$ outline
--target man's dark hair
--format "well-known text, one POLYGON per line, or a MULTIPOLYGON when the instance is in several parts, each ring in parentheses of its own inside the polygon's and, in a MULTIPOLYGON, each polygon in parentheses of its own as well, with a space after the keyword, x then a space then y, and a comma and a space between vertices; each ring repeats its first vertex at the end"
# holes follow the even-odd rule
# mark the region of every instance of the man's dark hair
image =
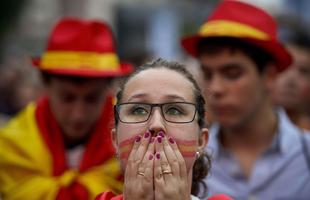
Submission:
POLYGON ((62 79, 66 79, 78 84, 87 81, 97 79, 102 79, 106 80, 107 85, 111 83, 113 79, 114 78, 108 77, 104 78, 94 77, 83 77, 75 76, 56 74, 52 74, 44 72, 41 72, 41 76, 44 84, 49 85, 50 82, 52 78, 62 79))
POLYGON ((253 60, 257 67, 257 69, 260 74, 263 73, 266 68, 267 64, 271 62, 275 62, 271 54, 259 47, 255 45, 240 39, 228 37, 216 37, 214 38, 206 38, 202 40, 198 43, 198 49, 197 49, 200 55, 204 53, 211 54, 215 54, 227 48, 231 50, 233 52, 237 50, 239 50, 249 57, 249 58, 253 60))

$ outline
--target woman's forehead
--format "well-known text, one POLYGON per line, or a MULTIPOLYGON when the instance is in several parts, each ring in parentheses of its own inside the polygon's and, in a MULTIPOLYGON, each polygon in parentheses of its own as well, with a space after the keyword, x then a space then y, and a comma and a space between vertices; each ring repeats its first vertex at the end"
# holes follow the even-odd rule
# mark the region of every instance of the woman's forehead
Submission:
POLYGON ((193 89, 193 84, 183 75, 179 72, 164 68, 158 68, 154 69, 150 69, 143 71, 139 73, 128 81, 124 89, 123 98, 125 101, 129 99, 134 96, 144 96, 149 98, 154 97, 157 99, 166 98, 175 96, 183 99, 186 101, 193 101, 193 96, 194 94, 193 89))

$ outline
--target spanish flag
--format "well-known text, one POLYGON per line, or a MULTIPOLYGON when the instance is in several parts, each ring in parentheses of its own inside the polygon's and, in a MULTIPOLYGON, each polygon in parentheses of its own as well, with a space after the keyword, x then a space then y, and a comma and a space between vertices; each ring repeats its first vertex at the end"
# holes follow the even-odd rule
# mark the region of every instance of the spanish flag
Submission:
POLYGON ((37 102, 29 105, 3 128, 0 131, 0 193, 4 200, 31 199, 34 200, 84 200, 93 199, 100 193, 104 191, 111 190, 115 193, 120 193, 122 189, 122 185, 120 168, 118 162, 114 157, 114 149, 111 142, 110 133, 111 120, 113 119, 113 113, 112 98, 108 98, 101 117, 96 126, 95 130, 85 146, 83 157, 78 168, 74 169, 69 168, 66 161, 64 143, 60 129, 50 110, 48 98, 44 97, 37 102))

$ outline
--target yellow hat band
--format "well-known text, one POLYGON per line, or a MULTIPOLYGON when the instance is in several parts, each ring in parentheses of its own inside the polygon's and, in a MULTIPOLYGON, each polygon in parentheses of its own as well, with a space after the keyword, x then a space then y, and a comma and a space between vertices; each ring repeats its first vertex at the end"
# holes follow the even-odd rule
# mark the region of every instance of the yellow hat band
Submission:
POLYGON ((41 61, 41 70, 62 69, 85 69, 102 70, 115 71, 119 70, 120 65, 118 57, 113 53, 105 53, 107 54, 89 52, 57 51, 51 51, 44 54, 41 61))
POLYGON ((229 21, 227 20, 215 20, 206 23, 201 27, 199 31, 199 35, 207 37, 208 36, 218 36, 239 37, 246 37, 263 40, 267 40, 270 39, 269 35, 255 28, 241 23, 229 21))

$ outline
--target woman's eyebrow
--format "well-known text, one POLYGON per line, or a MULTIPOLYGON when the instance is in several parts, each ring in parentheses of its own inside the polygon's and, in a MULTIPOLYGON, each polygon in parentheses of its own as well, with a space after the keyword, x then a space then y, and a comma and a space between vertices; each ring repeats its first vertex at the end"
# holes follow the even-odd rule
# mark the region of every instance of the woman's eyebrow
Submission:
POLYGON ((130 97, 127 101, 129 102, 133 100, 134 99, 144 98, 148 96, 146 93, 137 93, 139 94, 135 94, 130 97))
POLYGON ((166 98, 165 99, 169 100, 173 100, 176 101, 174 100, 182 101, 186 101, 186 99, 178 95, 168 95, 164 97, 166 98))
MULTIPOLYGON (((186 100, 186 99, 179 95, 175 94, 167 94, 169 95, 165 95, 163 98, 164 101, 180 101, 185 102, 186 100)), ((130 102, 136 99, 143 99, 149 97, 149 95, 145 93, 137 93, 139 94, 135 94, 130 97, 127 101, 128 102, 130 102)))

